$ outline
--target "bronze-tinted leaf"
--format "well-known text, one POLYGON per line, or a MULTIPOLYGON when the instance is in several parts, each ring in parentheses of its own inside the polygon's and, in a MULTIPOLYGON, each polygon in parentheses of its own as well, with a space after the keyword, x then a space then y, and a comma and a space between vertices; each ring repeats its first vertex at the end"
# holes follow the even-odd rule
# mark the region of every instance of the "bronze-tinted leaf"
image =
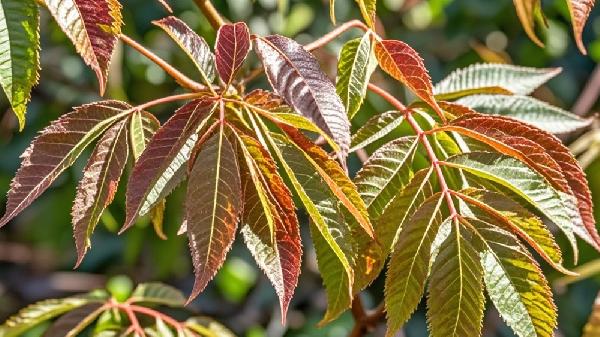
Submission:
POLYGON ((216 67, 222 80, 229 85, 233 79, 237 70, 241 67, 250 49, 250 36, 248 26, 243 22, 238 22, 234 24, 226 24, 220 27, 218 31, 215 46, 216 67))
POLYGON ((262 62, 269 81, 276 92, 291 106, 299 112, 311 119, 314 123, 326 132, 340 147, 340 157, 345 159, 350 143, 350 124, 343 105, 333 84, 322 71, 316 58, 295 41, 279 35, 266 36, 255 39, 257 53, 262 62))
POLYGON ((155 202, 159 201, 159 195, 165 190, 169 191, 184 179, 184 175, 178 174, 186 162, 197 139, 196 132, 203 119, 206 119, 214 106, 213 101, 206 99, 200 99, 189 103, 180 108, 156 133, 137 162, 129 179, 126 197, 126 219, 122 231, 132 226, 137 216, 150 210, 155 202), (148 201, 149 196, 153 202, 148 201))
POLYGON ((78 308, 74 309, 58 319, 50 326, 43 335, 43 337, 76 337, 101 314, 105 310, 102 307, 102 303, 90 303, 78 308))
POLYGON ((244 101, 254 106, 267 110, 272 110, 280 107, 285 104, 280 96, 270 91, 265 90, 261 89, 255 89, 250 92, 244 96, 244 101))
POLYGON ((45 0, 45 4, 61 28, 71 40, 86 63, 96 72, 100 85, 100 94, 104 93, 111 56, 117 41, 117 36, 120 32, 122 23, 121 6, 117 0, 45 0))
POLYGON ((11 184, 11 188, 9 192, 5 215, 0 220, 0 227, 4 225, 30 204, 49 187, 62 171, 71 166, 84 149, 88 145, 119 119, 125 117, 130 106, 124 103, 116 101, 105 101, 88 104, 77 108, 72 112, 64 115, 42 131, 20 157, 24 159, 11 184))
POLYGON ((586 22, 595 3, 595 0, 568 0, 567 2, 569 9, 573 22, 573 29, 577 45, 580 50, 583 54, 587 54, 587 52, 582 39, 583 30, 586 22))
POLYGON ((421 57, 417 52, 404 42, 393 40, 383 40, 377 42, 375 46, 375 54, 381 68, 391 76, 405 85, 418 97, 431 106, 439 116, 443 116, 443 112, 434 98, 432 81, 421 57))
POLYGON ((186 205, 185 218, 191 253, 196 277, 194 287, 190 296, 190 301, 203 291, 207 284, 214 276, 224 261, 226 255, 234 240, 239 216, 242 209, 242 194, 238 163, 234 149, 232 145, 224 134, 223 125, 221 129, 205 143, 199 154, 200 160, 196 161, 190 174, 186 198, 186 205))
POLYGON ((120 178, 127 161, 128 153, 127 130, 127 120, 123 120, 108 129, 96 146, 84 170, 84 175, 79 184, 72 209, 73 229, 78 255, 77 266, 81 263, 86 252, 91 245, 90 240, 91 235, 104 210, 112 201, 116 192, 120 178))

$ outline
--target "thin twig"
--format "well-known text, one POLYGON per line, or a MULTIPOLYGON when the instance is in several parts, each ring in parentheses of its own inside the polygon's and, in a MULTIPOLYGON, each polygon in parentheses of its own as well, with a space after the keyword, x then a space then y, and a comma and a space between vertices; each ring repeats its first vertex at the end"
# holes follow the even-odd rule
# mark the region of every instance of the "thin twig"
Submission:
POLYGON ((199 8, 203 14, 209 21, 212 27, 216 30, 226 23, 225 21, 215 8, 212 3, 208 0, 193 0, 199 8))
POLYGON ((204 93, 184 93, 186 94, 181 94, 169 96, 164 97, 147 102, 142 104, 135 107, 135 110, 142 110, 158 105, 171 102, 183 100, 188 100, 204 96, 204 93))
POLYGON ((600 63, 595 68, 587 83, 584 88, 573 107, 572 112, 577 115, 584 117, 590 114, 591 109, 597 100, 600 95, 600 63))
POLYGON ((336 38, 343 33, 347 31, 352 28, 358 28, 364 31, 369 31, 369 28, 362 22, 358 20, 351 20, 335 28, 335 29, 309 44, 303 47, 308 51, 312 51, 320 48, 327 44, 336 38))
POLYGON ((212 90, 212 88, 208 88, 205 86, 192 80, 178 70, 172 66, 167 62, 131 38, 123 34, 120 34, 119 37, 122 41, 146 57, 161 68, 168 74, 172 77, 183 87, 196 92, 201 91, 212 90))

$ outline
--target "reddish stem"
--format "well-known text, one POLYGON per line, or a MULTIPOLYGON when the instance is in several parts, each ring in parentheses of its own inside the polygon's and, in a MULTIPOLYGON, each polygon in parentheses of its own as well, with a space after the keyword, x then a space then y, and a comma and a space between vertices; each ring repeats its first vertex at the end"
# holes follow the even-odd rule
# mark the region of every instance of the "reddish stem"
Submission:
POLYGON ((370 29, 362 22, 358 20, 351 20, 335 28, 335 29, 309 44, 303 47, 308 51, 312 51, 320 48, 327 44, 336 38, 343 33, 352 28, 358 28, 366 32, 370 29))
POLYGON ((135 110, 142 110, 158 105, 171 102, 182 100, 187 100, 201 97, 204 95, 201 93, 188 93, 184 94, 181 94, 169 96, 164 97, 147 102, 142 104, 135 107, 135 110))
POLYGON ((221 16, 209 0, 194 0, 195 3, 199 8, 203 14, 208 20, 213 28, 217 30, 223 25, 225 24, 225 20, 221 16))
POLYGON ((424 131, 414 118, 410 109, 406 109, 406 107, 392 95, 383 89, 375 85, 370 83, 368 89, 384 98, 389 103, 397 109, 405 112, 405 116, 409 124, 416 134, 419 140, 424 147, 432 165, 438 177, 441 190, 442 193, 446 199, 451 218, 456 218, 458 214, 453 202, 451 193, 441 169, 440 162, 431 145, 424 131))
POLYGON ((132 312, 136 312, 148 316, 161 319, 162 321, 178 330, 181 330, 185 328, 184 324, 172 318, 171 317, 160 312, 152 309, 140 306, 134 305, 127 305, 132 312))

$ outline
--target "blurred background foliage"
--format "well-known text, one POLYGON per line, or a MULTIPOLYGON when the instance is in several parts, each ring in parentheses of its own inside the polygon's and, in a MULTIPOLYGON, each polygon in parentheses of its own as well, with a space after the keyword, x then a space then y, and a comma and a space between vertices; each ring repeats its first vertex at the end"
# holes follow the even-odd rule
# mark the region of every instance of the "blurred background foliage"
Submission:
MULTIPOLYGON (((133 282, 164 281, 188 292, 192 287, 191 265, 185 237, 175 235, 181 220, 182 187, 168 199, 164 225, 168 240, 162 240, 157 237, 147 219, 141 219, 135 228, 120 236, 115 235, 124 217, 124 194, 121 187, 114 202, 103 216, 94 236, 92 249, 79 269, 74 271, 75 251, 71 233, 70 208, 86 156, 64 174, 43 196, 0 232, 0 320, 32 301, 100 288, 110 279, 110 287, 116 292, 127 292, 133 282)), ((563 73, 535 95, 564 108, 573 108, 600 58, 600 8, 593 11, 583 37, 589 49, 589 56, 583 56, 575 48, 565 0, 548 0, 543 3, 549 26, 545 34, 546 48, 539 48, 526 37, 516 16, 511 0, 380 0, 378 4, 379 28, 382 35, 407 42, 421 54, 435 83, 456 68, 483 61, 509 62, 520 65, 540 67, 563 67, 563 73)), ((288 318, 288 329, 281 327, 276 297, 267 280, 253 262, 241 239, 236 242, 224 267, 206 291, 190 307, 192 311, 215 317, 230 327, 241 336, 345 336, 352 327, 352 317, 348 314, 321 330, 315 326, 327 305, 308 235, 305 215, 300 211, 304 242, 303 272, 288 318)), ((20 163, 19 156, 37 132, 74 106, 98 100, 94 75, 83 63, 46 11, 42 10, 42 68, 40 84, 35 88, 27 117, 27 128, 21 133, 4 97, 0 97, 0 201, 2 205, 11 180, 20 163)), ((246 21, 255 34, 277 33, 295 37, 301 43, 309 42, 332 29, 327 0, 214 0, 215 6, 231 21, 246 21)), ((114 55, 106 98, 123 99, 135 104, 179 92, 176 84, 156 66, 129 48, 120 47, 114 55)), ((122 0, 126 34, 130 35, 188 74, 194 74, 192 65, 167 36, 152 25, 151 21, 168 15, 156 0, 122 0)), ((554 287, 559 313, 560 336, 579 336, 600 285, 600 272, 585 280, 566 285, 555 281, 561 276, 544 266, 554 287)), ((190 0, 169 0, 175 13, 213 44, 216 34, 190 0)), ((336 56, 344 41, 360 33, 355 30, 316 52, 326 72, 335 77, 336 56)), ((512 336, 496 314, 489 309, 484 322, 484 336, 512 336)), ((389 108, 376 97, 369 96, 365 107, 352 123, 355 129, 373 114, 389 108)), ((420 308, 404 329, 405 336, 427 336, 424 308, 420 308)), ((360 17, 353 0, 336 0, 336 14, 338 23, 360 17)), ((600 204, 600 160, 588 165, 587 171, 594 200, 600 204)), ((372 307, 381 301, 382 283, 379 279, 364 295, 365 302, 372 307)), ((377 72, 373 79, 407 100, 404 90, 377 72)), ((597 259, 599 255, 582 242, 581 263, 597 259)), ((152 110, 163 121, 177 106, 165 105, 152 110)), ((351 158, 351 171, 356 172, 360 165, 357 158, 351 158)), ((252 87, 265 87, 266 81, 260 79, 252 83, 252 87)), ((579 108, 581 113, 587 113, 589 104, 579 108)), ((596 209, 596 219, 600 222, 600 205, 596 209)), ((567 261, 572 261, 567 250, 567 261)), ((39 331, 28 336, 39 336, 39 331)))

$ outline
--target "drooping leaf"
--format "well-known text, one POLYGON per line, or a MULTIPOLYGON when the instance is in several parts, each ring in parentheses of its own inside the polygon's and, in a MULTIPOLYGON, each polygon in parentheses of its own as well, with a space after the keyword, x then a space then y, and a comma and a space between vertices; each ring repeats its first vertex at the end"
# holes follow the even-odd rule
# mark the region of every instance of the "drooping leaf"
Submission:
POLYGON ((73 229, 78 255, 77 266, 81 263, 91 244, 90 238, 104 210, 112 201, 116 192, 120 178, 127 161, 129 148, 127 140, 127 120, 122 120, 107 130, 96 146, 84 170, 84 175, 78 186, 72 209, 73 229))
POLYGON ((128 300, 133 303, 142 303, 164 305, 175 307, 184 307, 186 300, 181 291, 168 285, 160 283, 142 283, 137 286, 128 300))
POLYGON ((45 4, 54 17, 57 23, 73 43, 76 49, 86 63, 95 71, 99 81, 101 95, 104 94, 111 57, 117 41, 117 36, 121 31, 122 20, 120 3, 116 0, 44 0, 45 4))
POLYGON ((214 107, 213 101, 201 99, 189 103, 180 108, 155 134, 137 162, 129 179, 127 187, 126 210, 126 219, 122 231, 132 226, 136 218, 140 215, 146 214, 164 195, 170 193, 185 177, 185 164, 198 138, 196 132, 203 121, 208 120, 214 107))
POLYGON ((295 207, 291 194, 278 174, 276 165, 268 153, 256 139, 241 134, 242 148, 248 169, 248 174, 242 176, 245 202, 242 218, 243 224, 241 231, 251 252, 272 283, 280 299, 282 315, 282 320, 285 321, 288 306, 297 284, 300 271, 302 251, 298 222, 295 211, 295 207))
POLYGON ((87 296, 78 296, 61 299, 55 299, 47 300, 33 304, 22 309, 18 313, 11 317, 0 326, 0 336, 5 337, 19 337, 26 331, 43 322, 49 320, 72 310, 97 301, 105 300, 108 296, 105 292, 92 294, 87 296))
POLYGON ((533 257, 524 249, 515 236, 508 232, 483 221, 475 219, 466 219, 483 244, 483 251, 480 256, 485 285, 489 296, 502 317, 519 337, 551 337, 557 322, 556 308, 552 300, 552 293, 544 276, 539 266, 533 257))
POLYGON ((543 42, 539 39, 535 31, 536 23, 536 19, 542 16, 541 4, 541 0, 513 0, 516 10, 517 14, 526 33, 533 42, 542 47, 544 46, 543 42))
POLYGON ((395 247, 404 226, 418 209, 422 206, 423 202, 434 194, 433 186, 433 170, 428 168, 416 172, 410 181, 398 194, 390 203, 380 217, 374 220, 375 229, 377 238, 382 245, 386 253, 390 252, 395 247))
POLYGON ((90 303, 70 311, 54 322, 43 335, 43 337, 76 337, 100 315, 104 311, 102 303, 90 303))
POLYGON ((163 229, 164 225, 164 214, 166 206, 166 201, 167 200, 163 199, 157 203, 150 211, 150 219, 153 226, 155 232, 159 238, 163 240, 167 240, 168 238, 163 229))
MULTIPOLYGON (((584 236, 587 242, 592 242, 595 247, 600 243, 600 238, 595 227, 595 220, 593 214, 593 205, 585 174, 568 148, 564 146, 560 140, 550 134, 507 118, 481 116, 470 114, 462 117, 452 122, 451 125, 455 125, 498 140, 522 153, 520 155, 504 151, 494 144, 487 142, 501 152, 517 157, 526 163, 547 178, 558 190, 573 196, 576 200, 578 209, 582 220, 588 234, 584 236)), ((470 136, 486 141, 476 135, 470 136)))
POLYGON ((189 26, 179 19, 173 16, 171 16, 152 22, 161 28, 183 49, 199 71, 202 82, 209 87, 212 84, 216 76, 215 63, 215 58, 208 45, 205 40, 192 30, 189 26))
POLYGON ((377 0, 356 0, 364 20, 370 28, 374 28, 375 22, 376 10, 376 6, 377 0))
POLYGON ((467 106, 481 113, 513 117, 537 127, 548 132, 556 134, 568 133, 589 126, 591 122, 591 120, 581 118, 562 109, 528 96, 483 95, 474 95, 459 99, 457 103, 467 106))
POLYGON ((484 309, 483 272, 479 259, 480 253, 479 248, 471 243, 471 234, 467 230, 458 225, 454 225, 449 236, 441 245, 431 269, 431 276, 429 282, 427 305, 428 307, 427 316, 432 337, 480 336, 484 309))
POLYGON ((566 235, 576 252, 577 248, 574 233, 586 232, 579 217, 575 201, 567 198, 551 187, 544 178, 517 159, 499 154, 482 152, 473 152, 448 158, 444 163, 449 166, 462 169, 475 175, 492 181, 501 185, 522 198, 537 209, 560 228, 566 235))
POLYGON ((40 42, 39 41, 39 18, 38 7, 34 0, 1 0, 0 5, 0 40, 3 44, 0 54, 0 83, 19 122, 20 131, 24 128, 26 107, 30 99, 31 88, 36 84, 38 79, 40 42))
POLYGON ((583 54, 587 54, 586 48, 583 43, 582 36, 585 24, 595 3, 595 0, 567 0, 568 7, 570 12, 573 23, 573 30, 576 42, 579 49, 583 54))
POLYGON ((413 174, 412 167, 413 156, 418 146, 419 142, 418 137, 414 136, 406 136, 390 142, 379 149, 374 153, 358 172, 354 181, 361 196, 368 208, 368 212, 372 219, 376 219, 383 213, 390 202, 406 185, 411 179, 413 174))
POLYGON ((529 95, 536 89, 560 73, 561 68, 533 68, 502 64, 497 64, 486 63, 482 64, 476 64, 460 69, 454 71, 434 87, 434 93, 437 95, 454 93, 485 88, 499 87, 507 90, 513 94, 518 95, 529 95))
POLYGON ((149 141, 160 126, 160 122, 152 114, 145 111, 136 111, 130 116, 129 135, 129 141, 131 145, 131 150, 133 157, 136 161, 140 157, 149 141))
POLYGON ((422 205, 410 218, 402 229, 398 240, 394 247, 394 251, 389 262, 385 285, 385 304, 388 321, 387 337, 394 336, 401 326, 406 322, 417 307, 423 294, 429 270, 431 251, 431 245, 443 220, 441 210, 444 201, 442 193, 437 193, 426 200, 422 205))
POLYGON ((405 85, 418 97, 425 102, 440 116, 444 115, 434 97, 431 79, 421 57, 417 52, 404 42, 393 40, 376 41, 375 48, 375 54, 381 68, 391 76, 405 85))
POLYGON ((337 95, 333 84, 322 71, 316 58, 295 41, 279 35, 273 35, 265 37, 260 37, 255 39, 257 53, 262 62, 269 81, 274 89, 287 103, 300 113, 309 118, 329 135, 340 146, 340 158, 345 158, 350 142, 350 125, 343 104, 337 95))
POLYGON ((222 124, 221 129, 204 144, 199 154, 200 160, 196 161, 190 174, 186 200, 186 209, 185 218, 196 279, 190 298, 194 299, 214 276, 224 261, 226 255, 234 240, 238 221, 242 207, 240 174, 236 156, 233 146, 225 136, 222 124))
POLYGON ((377 65, 371 40, 371 35, 367 33, 363 37, 348 41, 341 49, 338 64, 337 71, 336 90, 342 101, 346 109, 349 119, 352 119, 361 106, 365 97, 369 81, 372 73, 377 65))
POLYGON ((562 266, 562 253, 552 234, 540 218, 534 215, 525 208, 502 194, 491 191, 472 188, 458 192, 458 196, 469 204, 474 206, 480 210, 472 209, 477 217, 483 219, 507 231, 514 233, 526 242, 545 260, 556 269, 565 272, 565 270, 562 266))
POLYGON ((78 107, 72 112, 64 115, 43 130, 39 136, 34 140, 21 156, 23 160, 11 184, 11 188, 8 193, 8 198, 5 215, 0 219, 0 227, 4 225, 30 204, 49 187, 59 174, 74 163, 85 147, 121 118, 125 117, 130 106, 124 103, 116 101, 104 101, 89 104, 78 107))
POLYGON ((384 137, 401 125, 404 120, 404 113, 399 111, 389 111, 373 116, 352 136, 350 153, 364 147, 384 137))
POLYGON ((218 31, 215 46, 216 67, 222 80, 229 86, 237 71, 241 66, 247 55, 250 49, 250 34, 247 25, 243 22, 239 22, 232 24, 226 24, 221 26, 218 31))

